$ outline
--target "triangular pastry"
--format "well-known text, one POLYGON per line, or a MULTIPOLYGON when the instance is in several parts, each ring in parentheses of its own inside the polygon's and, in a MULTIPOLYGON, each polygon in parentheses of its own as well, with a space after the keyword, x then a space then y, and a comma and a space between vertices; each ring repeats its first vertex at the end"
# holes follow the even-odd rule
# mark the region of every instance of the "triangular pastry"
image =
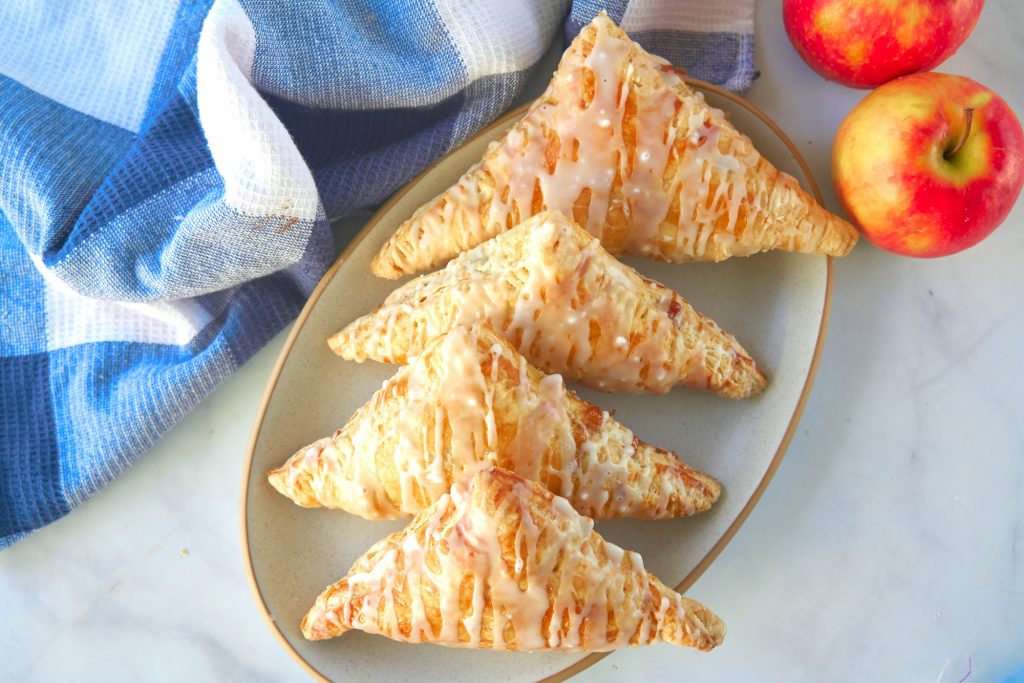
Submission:
POLYGON ((461 255, 441 270, 415 279, 392 292, 381 306, 328 339, 331 349, 347 359, 403 363, 423 350, 428 340, 457 325, 488 321, 494 330, 511 341, 530 362, 549 374, 559 374, 602 390, 664 393, 676 385, 705 389, 736 399, 761 392, 766 382, 754 362, 734 338, 692 308, 682 297, 660 284, 647 279, 609 255, 595 238, 558 212, 544 212, 461 255))
POLYGON ((419 513, 406 528, 385 538, 355 562, 347 576, 324 590, 300 624, 306 639, 330 639, 354 628, 400 641, 521 651, 601 651, 662 641, 708 651, 723 642, 725 624, 705 606, 678 594, 644 569, 641 557, 607 542, 593 530, 593 521, 575 512, 567 501, 512 473, 496 468, 479 471, 472 479, 459 482, 435 504, 419 513))
POLYGON ((568 392, 559 375, 548 376, 531 366, 509 343, 481 324, 472 327, 458 326, 430 342, 410 364, 401 368, 338 432, 295 453, 284 465, 268 474, 271 485, 301 506, 342 509, 373 520, 415 514, 448 492, 453 482, 489 463, 517 473, 568 499, 577 511, 593 518, 636 517, 652 519, 691 515, 709 508, 721 491, 717 481, 682 464, 673 453, 647 444, 601 409, 568 392))
POLYGON ((646 52, 602 13, 573 40, 545 93, 505 136, 489 146, 484 156, 454 186, 419 209, 380 250, 371 264, 372 273, 388 279, 431 269, 545 209, 560 210, 597 236, 611 254, 627 253, 671 262, 714 261, 775 249, 842 256, 850 251, 858 238, 856 228, 825 210, 790 177, 765 160, 720 111, 707 105, 701 93, 692 91, 665 60, 646 52))

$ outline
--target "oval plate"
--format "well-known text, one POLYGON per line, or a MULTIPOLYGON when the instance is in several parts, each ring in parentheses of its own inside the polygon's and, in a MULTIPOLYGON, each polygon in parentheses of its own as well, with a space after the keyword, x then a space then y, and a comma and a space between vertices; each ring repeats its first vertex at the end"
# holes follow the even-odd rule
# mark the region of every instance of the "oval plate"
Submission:
MULTIPOLYGON (((404 526, 403 522, 369 521, 338 511, 300 509, 270 487, 264 474, 303 446, 339 428, 396 369, 390 365, 344 362, 327 349, 326 337, 376 306, 398 285, 372 276, 367 265, 378 248, 413 211, 448 187, 483 154, 486 145, 506 131, 524 113, 524 107, 501 119, 409 183, 373 216, 320 281, 298 319, 272 372, 251 436, 242 485, 241 524, 244 559, 257 602, 277 638, 313 677, 341 681, 443 680, 467 682, 561 680, 596 662, 603 655, 537 654, 450 649, 431 645, 407 645, 355 631, 328 642, 306 642, 299 630, 299 621, 324 587, 342 577, 356 558, 382 537, 404 526)), ((649 443, 676 450, 683 461, 720 479, 725 493, 711 511, 693 518, 653 522, 622 520, 600 522, 596 527, 608 540, 641 553, 649 570, 684 591, 704 572, 746 519, 778 466, 799 419, 813 379, 826 328, 830 300, 831 258, 774 252, 715 264, 672 265, 633 259, 626 261, 640 272, 673 288, 742 342, 771 379, 767 391, 755 398, 735 403, 709 394, 676 389, 666 396, 609 395, 578 389, 580 396, 616 413, 616 417, 649 443)), ((690 85, 703 91, 710 105, 723 109, 768 160, 797 178, 820 199, 820 193, 796 148, 767 116, 735 95, 705 83, 688 79, 690 85)))

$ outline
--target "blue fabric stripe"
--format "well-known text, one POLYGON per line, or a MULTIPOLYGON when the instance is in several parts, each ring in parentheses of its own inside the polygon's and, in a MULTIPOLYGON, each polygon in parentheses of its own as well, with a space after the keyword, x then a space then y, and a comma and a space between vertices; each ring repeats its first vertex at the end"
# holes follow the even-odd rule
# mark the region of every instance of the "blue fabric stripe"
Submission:
POLYGON ((408 138, 377 149, 370 153, 348 157, 319 170, 316 176, 317 186, 325 205, 325 209, 331 216, 340 217, 358 209, 372 207, 380 203, 401 186, 405 181, 424 169, 446 151, 451 134, 449 124, 444 130, 428 129, 408 138), (351 194, 340 190, 351 189, 351 194))
POLYGON ((194 74, 195 65, 193 58, 203 22, 214 0, 180 0, 173 27, 167 38, 160 63, 157 69, 144 117, 140 129, 143 133, 151 125, 152 121, 164 111, 179 85, 180 80, 187 70, 192 69, 194 74))
MULTIPOLYGON (((313 231, 329 232, 326 220, 301 220, 284 216, 249 216, 229 207, 223 201, 219 175, 212 169, 187 179, 171 190, 150 196, 144 203, 126 210, 75 249, 74 258, 62 261, 52 270, 78 289, 99 297, 135 301, 187 298, 236 285, 290 266, 301 258, 313 231), (137 230, 140 225, 151 226, 145 231, 137 230)), ((331 260, 329 250, 317 255, 313 266, 323 270, 331 260)))
POLYGON ((573 0, 571 11, 565 22, 565 33, 567 41, 570 41, 603 10, 616 24, 620 24, 630 0, 573 0))
MULTIPOLYGON (((176 94, 162 109, 146 130, 124 148, 116 165, 108 172, 87 205, 82 207, 72 232, 63 243, 53 244, 42 256, 47 267, 56 267, 96 232, 106 230, 107 225, 130 210, 188 179, 202 176, 206 178, 206 190, 222 186, 222 181, 216 174, 203 176, 203 172, 214 168, 214 162, 210 155, 197 117, 192 107, 181 95, 176 94)), ((180 204, 173 212, 150 216, 145 236, 150 243, 163 241, 175 232, 179 216, 188 212, 188 208, 195 200, 193 194, 179 193, 177 197, 163 199, 180 204)), ((93 290, 86 283, 84 291, 95 296, 115 297, 116 293, 93 290)))
MULTIPOLYGON (((41 275, 29 258, 16 233, 2 212, 0 212, 0 356, 13 356, 44 352, 46 348, 45 284, 41 275)), ((0 438, 0 460, 7 446, 0 438)), ((0 383, 6 382, 8 378, 0 377, 0 383)), ((7 404, 0 402, 0 412, 7 404)))
POLYGON ((77 218, 108 171, 113 167, 132 141, 132 133, 59 104, 4 76, 0 76, 0 184, 0 208, 30 250, 37 254, 62 243, 70 232, 77 218))
MULTIPOLYGON (((213 164, 194 104, 187 97, 194 93, 195 63, 187 67, 179 82, 179 88, 125 152, 83 209, 67 241, 43 254, 44 263, 82 293, 95 297, 137 301, 188 297, 230 287, 293 264, 304 251, 312 230, 328 231, 324 221, 305 221, 289 217, 247 216, 223 204, 223 181, 213 164)), ((310 154, 320 146, 329 130, 348 130, 343 124, 340 128, 321 129, 305 136, 310 154)), ((326 268, 330 251, 323 252, 314 267, 326 268)), ((299 121, 295 131, 305 131, 310 121, 299 121)), ((307 109, 315 120, 322 112, 307 109)), ((368 120, 369 113, 354 113, 368 120)))
POLYGON ((666 30, 634 32, 631 37, 649 52, 659 55, 674 65, 685 67, 691 77, 717 84, 734 91, 745 91, 757 76, 753 61, 754 51, 754 36, 745 34, 666 30))
MULTIPOLYGON (((127 468, 140 455, 205 396, 296 316, 316 281, 300 268, 250 282, 231 292, 231 306, 185 347, 131 343, 101 343, 81 345, 51 352, 51 378, 57 439, 61 445, 60 488, 73 508, 127 468)), ((21 530, 4 524, 0 526, 0 537, 21 530)))
MULTIPOLYGON (((753 35, 742 35, 739 48, 736 53, 736 66, 732 76, 720 83, 725 88, 735 92, 742 92, 748 89, 756 79, 760 77, 760 72, 756 69, 754 60, 755 54, 755 39, 753 35)), ((693 68, 697 70, 699 66, 695 64, 693 68)))
POLYGON ((371 111, 311 109, 271 96, 267 100, 288 129, 313 171, 326 214, 333 219, 357 209, 375 205, 447 150, 455 117, 462 107, 464 98, 461 93, 432 106, 371 111))
POLYGON ((13 534, 22 534, 44 525, 66 514, 70 509, 60 494, 60 466, 55 418, 50 391, 50 357, 44 353, 24 356, 0 357, 0 432, 0 441, 5 449, 0 462, 0 547, 6 544, 3 538, 13 534))
POLYGON ((101 343, 81 345, 52 351, 52 388, 63 464, 61 485, 70 505, 76 506, 126 469, 132 461, 231 372, 236 367, 226 350, 226 340, 217 336, 207 347, 208 354, 190 354, 178 347, 152 344, 120 343, 101 343))
POLYGON ((452 123, 448 150, 458 146, 473 134, 494 120, 504 112, 522 89, 528 77, 528 71, 513 72, 482 77, 467 86, 464 92, 464 104, 452 123))
MULTIPOLYGON (((305 107, 274 96, 264 97, 287 128, 298 148, 314 173, 341 160, 372 154, 425 132, 436 131, 443 128, 439 135, 446 135, 452 118, 459 112, 463 104, 463 94, 459 93, 431 106, 369 110, 322 109, 305 107)), ((334 217, 334 213, 328 210, 328 215, 334 217)))
POLYGON ((374 206, 448 150, 464 141, 468 136, 497 117, 515 97, 525 80, 525 71, 481 77, 460 93, 431 106, 371 111, 356 111, 312 109, 269 95, 267 100, 291 133, 296 144, 313 171, 326 213, 332 220, 355 210, 374 206))
POLYGON ((262 92, 306 106, 322 109, 385 109, 417 103, 432 103, 455 95, 469 79, 457 48, 433 5, 419 0, 374 0, 335 2, 328 0, 306 0, 285 13, 277 0, 242 0, 242 5, 256 29, 257 45, 253 69, 254 82, 262 92))

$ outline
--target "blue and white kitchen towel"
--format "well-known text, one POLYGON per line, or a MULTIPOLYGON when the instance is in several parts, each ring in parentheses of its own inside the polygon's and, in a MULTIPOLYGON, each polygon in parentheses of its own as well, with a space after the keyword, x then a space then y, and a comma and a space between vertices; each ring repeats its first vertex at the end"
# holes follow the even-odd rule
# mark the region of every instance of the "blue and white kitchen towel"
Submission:
POLYGON ((0 9, 0 548, 71 511, 119 473, 295 316, 335 252, 327 221, 378 203, 419 171, 503 112, 551 41, 570 38, 602 8, 649 49, 688 69, 695 76, 742 91, 753 77, 753 0, 618 0, 598 1, 492 0, 3 0, 0 9))

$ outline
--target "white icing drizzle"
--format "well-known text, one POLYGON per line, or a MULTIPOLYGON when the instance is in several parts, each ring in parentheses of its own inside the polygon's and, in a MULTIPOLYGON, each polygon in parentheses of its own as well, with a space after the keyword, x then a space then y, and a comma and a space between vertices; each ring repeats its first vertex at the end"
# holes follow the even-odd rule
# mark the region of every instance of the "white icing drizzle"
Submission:
POLYGON ((453 483, 488 463, 498 464, 571 500, 578 511, 596 517, 638 516, 659 517, 697 512, 693 499, 708 495, 690 490, 685 475, 657 468, 669 458, 638 439, 608 414, 570 394, 559 375, 543 375, 489 328, 457 326, 436 340, 390 381, 333 437, 319 441, 292 457, 284 466, 286 486, 275 485, 301 503, 339 507, 369 518, 391 518, 417 512, 445 494, 453 483), (394 465, 391 473, 381 475, 382 462, 394 465), (298 499, 308 489, 313 500, 298 499))
MULTIPOLYGON (((761 243, 761 236, 741 236, 741 206, 747 209, 744 223, 753 222, 755 212, 769 211, 770 197, 748 198, 748 174, 762 159, 746 137, 732 129, 729 141, 722 141, 723 130, 730 127, 723 112, 707 105, 701 93, 690 91, 666 60, 646 53, 626 37, 611 35, 612 23, 604 17, 593 22, 593 47, 585 57, 579 39, 567 52, 544 96, 503 140, 493 143, 483 161, 464 175, 442 199, 414 215, 411 241, 424 262, 437 263, 449 258, 452 235, 464 250, 543 210, 558 210, 578 221, 613 253, 625 252, 672 261, 714 259, 751 254, 775 245, 761 243), (482 205, 480 185, 482 175, 494 183, 482 205), (582 93, 592 86, 593 98, 587 102, 582 93)), ((783 227, 791 247, 800 227, 787 225, 783 227)))
POLYGON ((483 318, 516 342, 520 351, 533 363, 546 372, 563 374, 606 391, 646 391, 664 394, 677 384, 706 389, 708 382, 703 341, 698 339, 693 348, 685 349, 679 330, 686 317, 697 313, 667 288, 647 284, 633 271, 605 253, 596 239, 579 249, 570 222, 553 214, 544 214, 539 222, 520 226, 527 234, 513 274, 519 276, 518 294, 509 316, 508 307, 486 283, 461 288, 455 296, 460 323, 471 322, 483 318), (661 287, 663 294, 652 311, 645 295, 649 286, 661 287))
POLYGON ((396 422, 399 438, 394 457, 401 486, 401 499, 404 512, 415 512, 447 492, 452 481, 481 461, 481 454, 494 451, 498 446, 497 429, 494 419, 494 384, 484 376, 474 340, 462 329, 445 335, 433 358, 441 362, 439 377, 435 377, 429 364, 414 363, 407 377, 407 395, 396 422), (413 493, 418 488, 424 492, 418 499, 413 493))
POLYGON ((645 278, 607 253, 596 239, 559 212, 550 211, 533 216, 516 227, 460 255, 441 270, 417 278, 394 290, 376 310, 354 321, 327 340, 336 353, 348 359, 404 363, 428 343, 456 325, 485 322, 514 344, 531 363, 550 374, 559 374, 605 391, 665 393, 676 384, 713 391, 735 399, 757 394, 765 385, 764 375, 736 340, 694 309, 683 298, 662 285, 645 278))
POLYGON ((486 322, 511 341, 530 362, 550 374, 557 373, 601 390, 664 393, 677 384, 742 398, 763 388, 764 378, 739 344, 670 289, 644 278, 603 250, 599 242, 559 212, 545 212, 459 256, 440 271, 416 278, 395 290, 375 311, 353 322, 328 341, 343 358, 403 363, 433 338, 458 325, 486 322))
POLYGON ((600 651, 655 641, 671 610, 673 619, 684 624, 684 606, 678 594, 660 588, 657 600, 640 556, 607 542, 593 531, 593 521, 576 513, 565 499, 544 494, 515 475, 486 470, 456 485, 401 533, 386 539, 358 562, 346 579, 323 593, 306 621, 331 623, 340 630, 352 627, 408 642, 432 642, 453 646, 524 650, 600 651), (435 620, 440 629, 434 631, 424 595, 436 600, 435 620), (609 611, 615 616, 615 631, 609 631, 609 611), (484 620, 488 598, 491 620, 484 620), (512 539, 512 554, 502 551, 512 539), (400 607, 397 598, 404 595, 406 607, 400 607), (409 625, 406 632, 399 626, 405 619, 409 625), (351 596, 365 596, 355 605, 351 596), (467 579, 470 597, 465 601, 467 579))

